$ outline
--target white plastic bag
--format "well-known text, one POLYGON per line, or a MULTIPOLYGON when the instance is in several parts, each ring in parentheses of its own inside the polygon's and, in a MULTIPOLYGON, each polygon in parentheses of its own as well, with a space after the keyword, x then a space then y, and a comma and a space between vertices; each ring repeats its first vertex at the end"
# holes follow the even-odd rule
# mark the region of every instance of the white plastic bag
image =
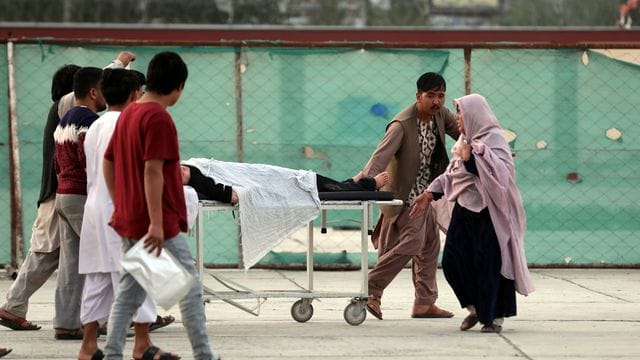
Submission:
POLYGON ((155 256, 156 252, 150 253, 144 247, 144 242, 147 237, 146 235, 141 239, 124 254, 121 260, 121 265, 123 270, 131 274, 136 280, 155 301, 159 305, 167 310, 177 303, 185 296, 195 280, 193 276, 183 268, 183 266, 175 259, 171 253, 163 249, 160 256, 155 256))

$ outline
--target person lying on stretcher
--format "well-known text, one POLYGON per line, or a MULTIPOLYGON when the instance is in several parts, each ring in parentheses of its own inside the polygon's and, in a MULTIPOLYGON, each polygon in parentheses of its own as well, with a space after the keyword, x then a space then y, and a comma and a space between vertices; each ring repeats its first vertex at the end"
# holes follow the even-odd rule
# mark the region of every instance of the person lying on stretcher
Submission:
MULTIPOLYGON (((234 205, 238 203, 238 196, 231 186, 215 182, 213 178, 204 175, 197 167, 189 165, 181 165, 181 171, 183 184, 193 187, 196 190, 199 200, 213 200, 234 205)), ((375 191, 386 185, 389 181, 389 177, 387 172, 383 172, 374 177, 365 177, 361 172, 351 178, 343 181, 339 181, 317 174, 316 175, 317 191, 322 192, 357 191, 375 191)))

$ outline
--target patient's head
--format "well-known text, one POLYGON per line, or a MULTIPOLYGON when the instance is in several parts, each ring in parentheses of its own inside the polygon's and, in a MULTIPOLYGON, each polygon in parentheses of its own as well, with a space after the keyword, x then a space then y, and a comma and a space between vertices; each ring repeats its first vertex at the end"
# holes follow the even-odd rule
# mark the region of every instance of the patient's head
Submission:
POLYGON ((182 165, 180 166, 181 170, 181 174, 183 185, 184 185, 188 184, 191 176, 190 166, 182 165))

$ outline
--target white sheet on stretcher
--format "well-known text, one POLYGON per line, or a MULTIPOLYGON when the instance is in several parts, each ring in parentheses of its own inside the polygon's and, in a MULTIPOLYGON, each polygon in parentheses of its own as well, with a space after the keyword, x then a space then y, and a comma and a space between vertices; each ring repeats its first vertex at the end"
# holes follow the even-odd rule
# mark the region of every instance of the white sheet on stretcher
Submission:
POLYGON ((195 166, 205 175, 211 177, 217 182, 232 186, 239 198, 239 215, 242 238, 242 252, 245 270, 254 265, 272 249, 285 239, 317 217, 320 212, 320 201, 318 197, 315 172, 310 171, 289 169, 271 165, 228 162, 218 161, 213 159, 191 158, 183 163, 195 166))
POLYGON ((197 215, 199 210, 197 193, 193 187, 185 185, 183 187, 185 199, 187 213, 188 227, 189 229, 193 229, 195 225, 197 215))

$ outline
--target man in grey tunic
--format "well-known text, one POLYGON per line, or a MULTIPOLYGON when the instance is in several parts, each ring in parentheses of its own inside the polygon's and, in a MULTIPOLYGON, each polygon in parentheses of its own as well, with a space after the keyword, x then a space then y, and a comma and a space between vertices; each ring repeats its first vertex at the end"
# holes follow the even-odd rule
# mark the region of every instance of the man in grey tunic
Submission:
POLYGON ((389 124, 383 138, 373 153, 363 172, 364 176, 374 176, 385 170, 389 172, 390 182, 381 190, 392 191, 397 199, 403 199, 405 206, 382 206, 380 217, 372 237, 374 245, 378 252, 378 262, 368 275, 369 299, 367 305, 369 312, 382 320, 381 299, 384 290, 408 262, 412 259, 412 276, 415 289, 414 303, 411 316, 415 318, 430 318, 453 317, 451 312, 438 308, 435 304, 437 297, 436 273, 440 244, 435 210, 430 207, 424 216, 414 219, 409 218, 410 206, 414 198, 423 192, 433 180, 444 171, 449 161, 445 144, 445 133, 457 140, 459 133, 455 119, 455 114, 444 106, 446 87, 446 81, 438 74, 429 72, 422 75, 417 81, 416 102, 398 113, 389 124))

